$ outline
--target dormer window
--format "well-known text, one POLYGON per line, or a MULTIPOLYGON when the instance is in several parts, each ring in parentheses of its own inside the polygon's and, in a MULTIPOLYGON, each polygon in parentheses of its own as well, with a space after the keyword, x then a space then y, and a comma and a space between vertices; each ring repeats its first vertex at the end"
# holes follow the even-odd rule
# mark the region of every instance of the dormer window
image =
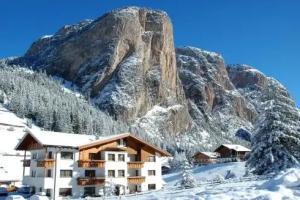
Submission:
POLYGON ((126 145, 126 140, 123 139, 119 139, 117 142, 119 147, 126 147, 127 143, 126 145))

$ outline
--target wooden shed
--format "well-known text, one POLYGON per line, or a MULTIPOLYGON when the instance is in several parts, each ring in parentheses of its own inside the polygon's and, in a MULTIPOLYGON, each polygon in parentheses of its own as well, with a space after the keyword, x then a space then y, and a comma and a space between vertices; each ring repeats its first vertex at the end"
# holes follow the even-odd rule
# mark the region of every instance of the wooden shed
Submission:
POLYGON ((219 156, 219 154, 215 152, 198 152, 193 156, 195 164, 202 164, 200 165, 211 164, 216 163, 219 156))

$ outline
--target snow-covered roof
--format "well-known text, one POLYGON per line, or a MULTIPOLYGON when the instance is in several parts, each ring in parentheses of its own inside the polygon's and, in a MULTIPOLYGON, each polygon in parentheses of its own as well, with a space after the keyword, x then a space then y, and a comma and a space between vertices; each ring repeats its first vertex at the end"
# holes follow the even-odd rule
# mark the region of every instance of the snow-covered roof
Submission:
POLYGON ((20 141, 15 148, 17 150, 28 150, 28 137, 31 137, 31 140, 35 140, 40 146, 46 146, 63 147, 74 148, 85 149, 90 148, 94 146, 104 144, 116 140, 125 138, 130 137, 146 145, 165 156, 170 156, 169 153, 150 144, 128 133, 117 134, 108 136, 82 135, 84 134, 73 134, 57 132, 45 131, 35 131, 29 130, 20 141))
POLYGON ((100 140, 105 140, 114 137, 118 136, 116 135, 108 136, 98 137, 94 135, 73 134, 68 133, 56 132, 47 131, 29 130, 28 134, 25 134, 24 136, 16 147, 16 150, 18 147, 29 133, 39 144, 40 144, 44 146, 54 146, 71 147, 76 148, 80 146, 84 145, 100 140))
POLYGON ((241 152, 250 152, 251 150, 241 145, 231 144, 223 144, 223 146, 228 147, 226 148, 241 152))
POLYGON ((211 158, 216 158, 220 155, 218 153, 214 152, 199 152, 211 158))

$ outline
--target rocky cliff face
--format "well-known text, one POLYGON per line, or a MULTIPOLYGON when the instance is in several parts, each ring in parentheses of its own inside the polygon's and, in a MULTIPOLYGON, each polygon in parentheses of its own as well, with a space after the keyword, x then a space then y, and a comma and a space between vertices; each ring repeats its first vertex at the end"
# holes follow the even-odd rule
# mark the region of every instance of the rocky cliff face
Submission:
POLYGON ((90 95, 92 102, 100 109, 107 112, 116 119, 124 121, 155 138, 166 138, 171 134, 184 136, 180 143, 188 142, 204 148, 212 148, 221 143, 239 142, 234 134, 241 129, 251 133, 257 122, 257 117, 263 112, 266 100, 275 99, 295 106, 287 91, 278 81, 268 77, 251 67, 243 65, 226 66, 224 59, 216 53, 206 51, 192 47, 174 49, 172 25, 168 16, 165 12, 133 7, 113 11, 93 21, 87 20, 75 25, 65 26, 52 36, 43 37, 34 43, 24 56, 8 62, 31 67, 37 70, 41 69, 46 70, 48 74, 61 77, 76 84, 83 93, 90 95))
POLYGON ((257 113, 255 109, 236 89, 234 85, 229 78, 223 58, 218 54, 191 47, 186 47, 176 49, 177 57, 177 63, 179 74, 187 99, 189 107, 189 111, 196 124, 200 127, 200 129, 207 133, 207 140, 212 144, 220 143, 221 141, 233 139, 235 132, 241 128, 248 130, 252 130, 252 124, 255 120, 257 113))
POLYGON ((273 78, 265 76, 263 73, 257 70, 252 67, 245 65, 228 65, 227 69, 230 79, 237 89, 254 107, 258 113, 263 112, 264 108, 264 102, 271 100, 275 100, 289 105, 295 108, 295 103, 289 94, 288 90, 279 82, 273 78))
POLYGON ((166 120, 173 124, 167 127, 169 132, 185 132, 190 128, 191 122, 185 102, 185 97, 177 73, 172 25, 166 13, 142 8, 130 7, 113 11, 93 21, 84 21, 78 24, 64 27, 53 36, 43 37, 34 43, 24 56, 17 61, 35 69, 45 69, 49 74, 59 76, 80 86, 83 93, 90 93, 94 103, 102 110, 106 111, 117 119, 124 120, 131 123, 147 114, 155 105, 166 109, 175 105, 181 105, 176 107, 176 112, 171 110, 167 112, 166 120))
POLYGON ((266 107, 266 102, 273 100, 285 103, 295 108, 295 103, 289 95, 287 89, 274 79, 266 76, 262 73, 252 67, 244 65, 232 65, 226 66, 222 57, 216 53, 206 51, 192 47, 185 47, 176 49, 178 71, 180 79, 183 85, 189 108, 189 112, 200 131, 208 136, 203 141, 208 141, 212 146, 225 141, 231 142, 236 139, 234 136, 244 130, 247 132, 253 132, 253 127, 260 123, 257 120, 259 115, 263 113, 266 107))

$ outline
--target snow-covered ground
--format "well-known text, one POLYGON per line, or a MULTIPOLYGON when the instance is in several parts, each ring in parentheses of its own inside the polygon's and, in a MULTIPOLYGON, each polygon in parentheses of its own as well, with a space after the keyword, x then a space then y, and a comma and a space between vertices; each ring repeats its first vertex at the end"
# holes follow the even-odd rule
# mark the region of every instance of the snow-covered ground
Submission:
POLYGON ((180 173, 173 173, 163 176, 166 183, 164 190, 154 192, 150 192, 122 197, 122 199, 135 200, 212 200, 295 200, 300 199, 300 168, 291 169, 286 172, 283 172, 274 178, 268 177, 257 177, 253 176, 249 177, 244 176, 246 171, 245 164, 246 163, 241 162, 237 163, 230 163, 210 165, 201 167, 196 167, 193 171, 195 177, 198 183, 198 187, 191 189, 181 189, 176 186, 176 184, 180 179, 180 173), (228 170, 234 173, 236 177, 231 179, 221 179, 227 174, 228 170))
POLYGON ((26 120, 20 118, 0 105, 0 181, 8 181, 12 180, 17 181, 17 180, 22 181, 23 170, 22 163, 24 153, 16 151, 14 149, 20 139, 24 136, 25 132, 24 132, 26 120))

